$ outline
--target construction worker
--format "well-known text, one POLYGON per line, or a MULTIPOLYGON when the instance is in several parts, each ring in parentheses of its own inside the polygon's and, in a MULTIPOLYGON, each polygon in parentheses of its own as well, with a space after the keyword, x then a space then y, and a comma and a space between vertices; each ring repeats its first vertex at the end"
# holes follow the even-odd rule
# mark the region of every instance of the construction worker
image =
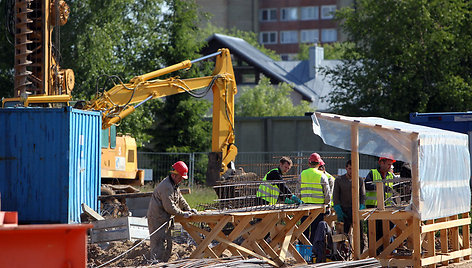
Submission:
POLYGON ((333 204, 332 200, 333 196, 334 184, 336 179, 333 175, 329 174, 326 170, 326 166, 323 160, 320 161, 322 161, 318 169, 324 173, 327 176, 329 185, 330 187, 330 195, 331 201, 330 205, 332 206, 333 204))
MULTIPOLYGON (((378 161, 379 165, 377 169, 372 169, 365 178, 366 199, 365 203, 367 208, 377 208, 377 199, 376 186, 378 181, 386 181, 394 179, 394 175, 389 171, 393 163, 397 161, 386 157, 380 157, 378 161)), ((383 183, 384 187, 384 199, 387 204, 392 204, 391 197, 393 196, 392 189, 394 183, 390 182, 383 183)), ((381 220, 376 220, 376 240, 378 241, 383 235, 383 229, 381 220)), ((383 250, 383 246, 381 246, 376 250, 378 256, 383 250)), ((392 224, 390 224, 390 228, 393 228, 392 224)))
POLYGON ((197 213, 196 209, 191 209, 187 202, 183 197, 178 187, 180 182, 188 178, 188 166, 182 161, 178 161, 172 165, 172 170, 168 176, 158 184, 154 191, 150 201, 147 214, 149 233, 151 234, 159 228, 162 228, 150 237, 151 258, 163 262, 167 262, 171 256, 172 248, 172 243, 171 230, 173 226, 173 222, 171 219, 171 215, 183 216, 184 218, 188 218, 192 215, 197 213))
MULTIPOLYGON (((294 196, 288 187, 283 183, 273 183, 275 184, 262 183, 259 188, 256 194, 257 198, 256 205, 275 205, 280 199, 283 203, 286 198, 295 202, 296 203, 300 203, 299 197, 294 196)), ((287 173, 291 169, 292 165, 292 160, 286 156, 282 156, 279 161, 279 167, 270 170, 264 177, 262 181, 264 182, 273 180, 278 181, 283 180, 283 175, 287 173)))
MULTIPOLYGON (((346 235, 350 233, 350 229, 353 223, 352 202, 352 171, 351 160, 348 160, 345 165, 346 173, 337 179, 334 184, 333 199, 334 209, 336 213, 338 223, 339 222, 344 222, 343 231, 346 235)), ((366 208, 365 205, 365 199, 366 197, 364 183, 362 179, 363 178, 359 178, 359 207, 361 210, 366 208)), ((364 241, 365 240, 361 239, 361 252, 363 251, 364 245, 364 241)), ((363 235, 362 221, 360 226, 360 230, 361 238, 363 235)))
MULTIPOLYGON (((319 154, 318 153, 314 153, 309 156, 308 164, 309 168, 302 171, 300 176, 301 186, 300 190, 301 192, 301 198, 302 202, 309 204, 321 204, 328 205, 330 202, 330 192, 331 192, 327 176, 321 171, 319 169, 320 164, 324 163, 319 154)), ((324 218, 325 213, 321 213, 313 222, 304 232, 304 235, 309 239, 312 244, 314 244, 316 230, 319 224, 324 218)), ((307 218, 306 216, 302 217, 302 223, 307 218)))
MULTIPOLYGON (((392 165, 392 164, 396 162, 395 160, 384 157, 380 157, 378 162, 380 166, 376 169, 372 169, 368 174, 365 179, 366 199, 366 204, 367 208, 376 208, 377 206, 376 181, 389 180, 393 180, 394 176, 392 172, 389 171, 392 165)), ((393 183, 386 182, 384 188, 385 196, 385 200, 387 204, 391 204, 392 191, 388 189, 393 187, 393 183)))

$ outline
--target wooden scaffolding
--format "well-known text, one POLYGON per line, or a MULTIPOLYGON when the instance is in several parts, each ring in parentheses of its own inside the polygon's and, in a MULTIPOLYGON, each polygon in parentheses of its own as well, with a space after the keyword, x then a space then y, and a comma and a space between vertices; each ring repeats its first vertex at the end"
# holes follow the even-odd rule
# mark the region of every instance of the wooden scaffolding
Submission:
POLYGON ((469 240, 471 219, 468 212, 431 220, 422 221, 418 213, 421 209, 418 160, 419 146, 419 134, 415 132, 409 132, 411 143, 401 146, 410 146, 413 160, 411 164, 412 172, 412 190, 411 203, 408 207, 400 208, 384 208, 384 186, 376 187, 378 208, 359 210, 359 154, 358 150, 359 142, 359 127, 371 128, 378 133, 391 131, 397 132, 402 130, 378 125, 374 125, 363 123, 357 120, 351 120, 341 116, 319 113, 315 117, 333 121, 341 121, 345 124, 350 126, 352 173, 353 237, 353 243, 354 259, 361 259, 374 256, 381 262, 382 266, 395 267, 420 267, 424 266, 433 267, 440 263, 447 266, 450 261, 458 264, 461 260, 469 260, 472 253, 469 240), (361 255, 360 248, 360 220, 365 220, 368 225, 368 249, 361 255), (380 239, 376 240, 376 220, 381 222, 383 235, 380 239), (408 249, 409 254, 400 255, 395 252, 400 247, 408 249))

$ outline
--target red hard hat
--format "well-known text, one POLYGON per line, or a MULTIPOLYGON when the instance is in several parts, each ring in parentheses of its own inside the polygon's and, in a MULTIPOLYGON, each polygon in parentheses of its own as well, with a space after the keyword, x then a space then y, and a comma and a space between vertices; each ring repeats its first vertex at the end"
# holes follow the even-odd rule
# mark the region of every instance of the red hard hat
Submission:
POLYGON ((312 153, 309 158, 309 162, 311 163, 313 162, 317 162, 321 164, 319 165, 324 165, 324 163, 319 154, 317 153, 312 153))
POLYGON ((188 168, 186 164, 182 161, 178 161, 172 165, 172 168, 176 171, 173 173, 177 173, 185 179, 189 178, 188 177, 187 172, 188 174, 188 168))
POLYGON ((390 160, 393 162, 391 163, 395 163, 397 161, 391 158, 385 157, 381 157, 380 156, 379 161, 386 160, 390 160))

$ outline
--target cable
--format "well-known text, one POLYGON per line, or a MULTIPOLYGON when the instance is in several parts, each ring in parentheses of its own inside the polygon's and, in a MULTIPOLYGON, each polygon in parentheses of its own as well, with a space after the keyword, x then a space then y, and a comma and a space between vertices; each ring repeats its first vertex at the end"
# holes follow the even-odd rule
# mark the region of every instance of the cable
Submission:
POLYGON ((147 239, 149 238, 158 231, 164 226, 170 222, 174 217, 174 215, 172 215, 168 221, 163 224, 157 229, 152 233, 145 238, 140 241, 140 242, 129 249, 116 257, 105 263, 100 265, 94 268, 99 268, 104 266, 116 260, 129 252, 141 244, 147 239))

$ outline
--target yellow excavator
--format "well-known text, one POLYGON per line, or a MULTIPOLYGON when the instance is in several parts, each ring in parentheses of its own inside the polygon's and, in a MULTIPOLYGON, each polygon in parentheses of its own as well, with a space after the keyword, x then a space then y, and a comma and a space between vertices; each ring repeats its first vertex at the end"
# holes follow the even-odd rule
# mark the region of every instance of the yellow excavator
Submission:
MULTIPOLYGON (((128 135, 117 135, 115 125, 145 102, 157 98, 203 89, 207 92, 212 89, 213 97, 213 115, 212 144, 207 175, 207 184, 214 185, 233 163, 237 153, 234 132, 234 99, 237 89, 229 49, 220 49, 216 53, 194 60, 187 60, 168 67, 135 77, 128 83, 117 84, 108 91, 100 93, 93 99, 84 103, 79 109, 102 111, 102 158, 101 169, 102 181, 118 180, 122 184, 143 185, 144 174, 138 170, 136 141, 128 135), (158 77, 180 70, 190 68, 194 63, 215 57, 215 67, 211 76, 183 79, 175 77, 160 80, 158 77)), ((58 107, 72 104, 71 92, 74 86, 74 74, 72 70, 60 68, 54 52, 53 37, 53 29, 67 22, 70 11, 64 0, 32 0, 30 1, 15 1, 15 82, 14 97, 2 100, 2 108, 35 106, 44 107, 58 107)))

